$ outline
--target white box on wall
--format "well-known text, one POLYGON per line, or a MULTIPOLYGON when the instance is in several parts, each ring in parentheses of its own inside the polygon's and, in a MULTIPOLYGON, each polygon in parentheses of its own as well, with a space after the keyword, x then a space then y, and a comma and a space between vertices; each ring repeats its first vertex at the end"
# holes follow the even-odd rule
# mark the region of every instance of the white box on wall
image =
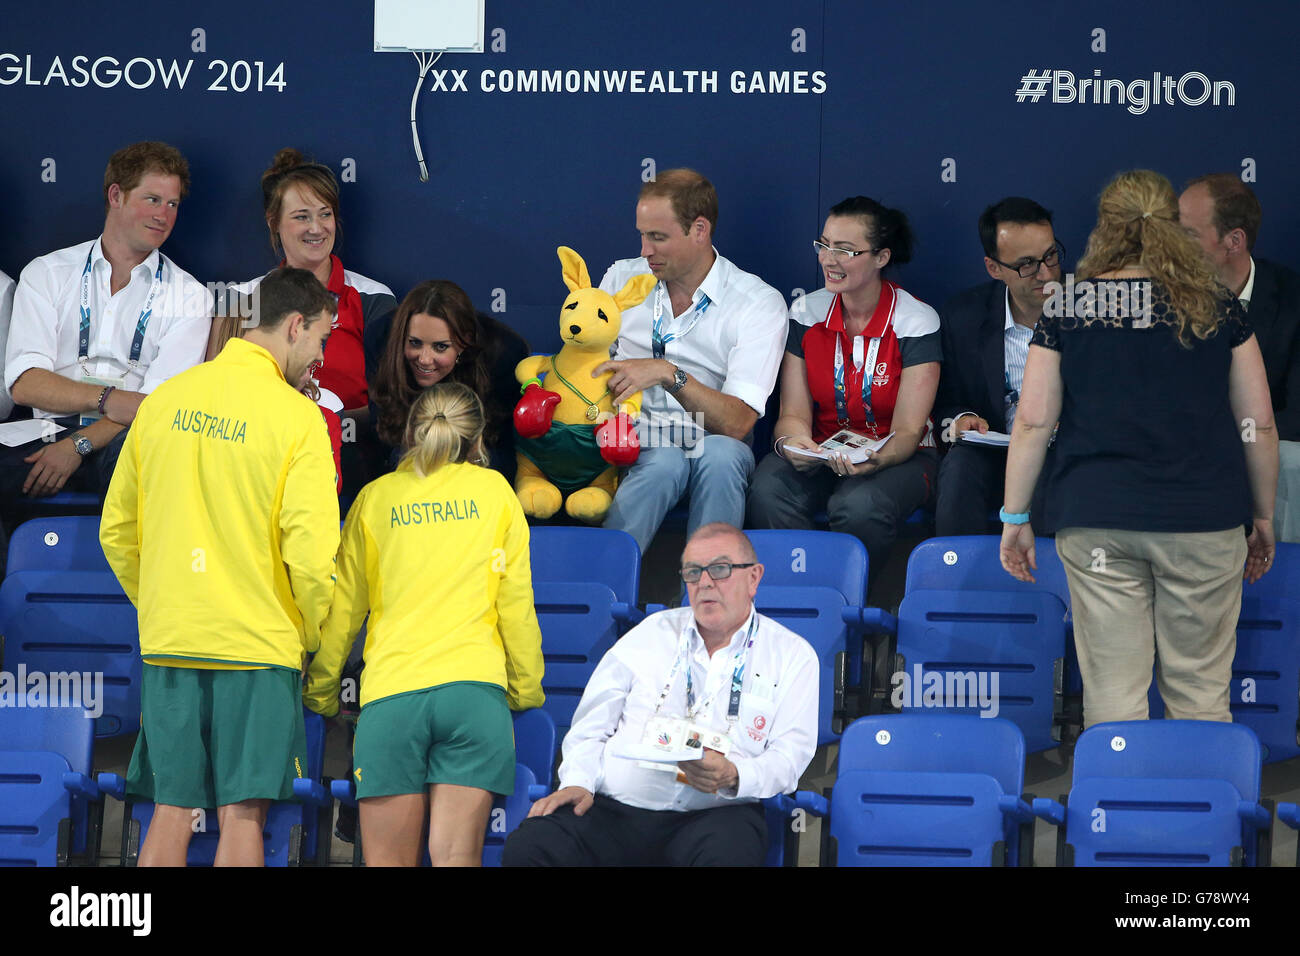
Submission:
POLYGON ((463 53, 481 53, 484 49, 484 0, 375 0, 374 35, 375 52, 441 51, 463 53))

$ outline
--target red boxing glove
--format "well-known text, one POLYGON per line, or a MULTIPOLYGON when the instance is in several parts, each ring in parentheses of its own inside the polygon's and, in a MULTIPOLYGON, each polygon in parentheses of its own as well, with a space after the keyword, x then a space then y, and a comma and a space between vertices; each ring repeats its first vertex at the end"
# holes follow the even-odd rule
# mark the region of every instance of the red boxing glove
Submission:
POLYGON ((541 437, 550 429, 555 409, 561 400, 561 395, 543 388, 535 383, 530 383, 525 389, 521 398, 514 410, 514 422, 517 433, 522 437, 532 439, 541 437))
POLYGON ((619 413, 596 429, 595 436, 601 457, 610 464, 619 467, 627 467, 635 463, 639 457, 640 445, 633 421, 626 413, 619 413))

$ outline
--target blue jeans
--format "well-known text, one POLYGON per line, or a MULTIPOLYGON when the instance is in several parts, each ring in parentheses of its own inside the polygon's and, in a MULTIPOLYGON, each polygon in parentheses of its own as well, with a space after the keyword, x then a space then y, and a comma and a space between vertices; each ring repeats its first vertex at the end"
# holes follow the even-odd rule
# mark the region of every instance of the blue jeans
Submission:
POLYGON ((685 494, 689 494, 688 536, 701 526, 713 522, 725 522, 739 528, 743 526, 749 480, 754 468, 753 451, 744 442, 721 435, 706 435, 688 452, 680 447, 643 447, 636 463, 624 473, 605 521, 605 527, 626 531, 635 538, 643 554, 647 551, 666 514, 685 494))

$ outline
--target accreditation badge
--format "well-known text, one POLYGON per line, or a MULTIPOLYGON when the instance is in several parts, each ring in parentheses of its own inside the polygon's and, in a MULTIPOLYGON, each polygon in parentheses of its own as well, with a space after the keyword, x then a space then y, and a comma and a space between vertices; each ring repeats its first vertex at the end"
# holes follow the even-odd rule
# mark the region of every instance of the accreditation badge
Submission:
MULTIPOLYGON (((643 731, 642 744, 645 748, 668 755, 681 752, 688 744, 688 731, 689 723, 686 719, 663 716, 653 716, 647 720, 643 731)), ((658 763, 644 760, 639 762, 639 767, 664 772, 676 772, 676 763, 658 763)))

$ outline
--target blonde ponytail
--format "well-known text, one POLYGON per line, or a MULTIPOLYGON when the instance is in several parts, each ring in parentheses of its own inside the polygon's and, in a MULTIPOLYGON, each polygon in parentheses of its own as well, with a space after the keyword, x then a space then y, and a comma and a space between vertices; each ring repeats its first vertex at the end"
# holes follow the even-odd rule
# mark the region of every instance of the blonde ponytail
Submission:
POLYGON ((1105 188, 1099 201, 1098 220, 1076 270, 1078 280, 1089 279, 1126 268, 1141 268, 1164 290, 1169 308, 1176 314, 1179 341, 1190 346, 1190 336, 1203 340, 1213 333, 1224 317, 1221 298, 1226 292, 1220 287, 1202 250, 1180 224, 1177 196, 1167 178, 1151 170, 1134 170, 1118 174, 1105 188))
POLYGON ((482 446, 484 415, 482 404, 473 390, 460 383, 444 382, 423 391, 412 405, 405 432, 405 459, 410 459, 416 472, 423 478, 446 464, 467 461, 477 464, 485 464, 482 446))

